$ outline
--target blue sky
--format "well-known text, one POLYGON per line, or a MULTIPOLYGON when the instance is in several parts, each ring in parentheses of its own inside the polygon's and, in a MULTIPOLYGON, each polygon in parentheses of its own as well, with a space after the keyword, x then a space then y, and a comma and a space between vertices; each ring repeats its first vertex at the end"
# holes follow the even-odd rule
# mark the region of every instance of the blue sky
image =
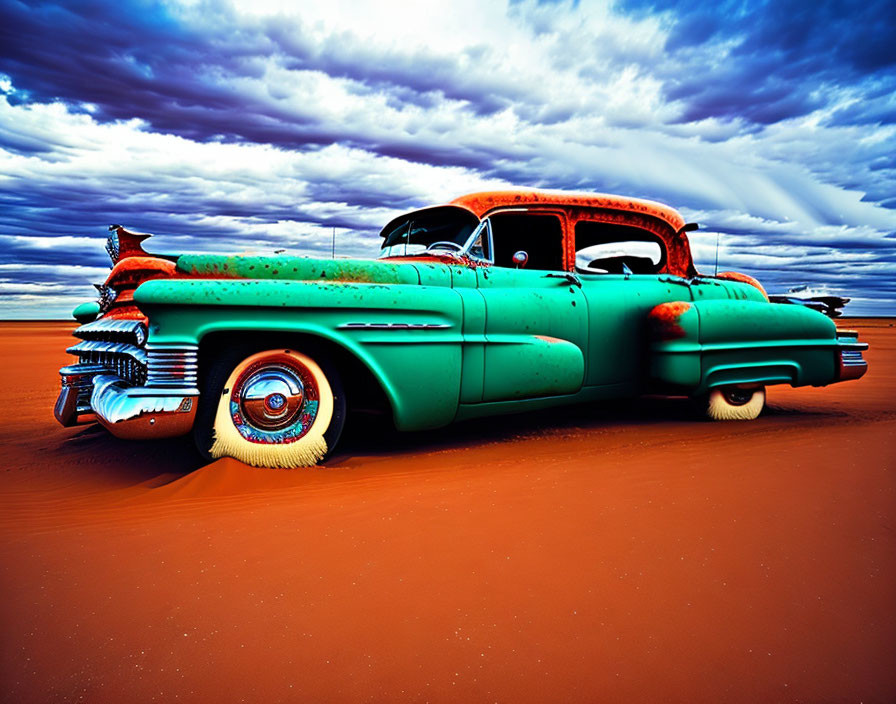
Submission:
POLYGON ((503 2, 279 2, 271 0, 158 2, 0 2, 0 318, 67 317, 74 304, 96 296, 91 284, 106 277, 105 227, 112 222, 155 234, 150 248, 159 251, 273 251, 328 256, 334 227, 339 255, 376 256, 379 227, 404 210, 445 201, 470 191, 515 185, 618 193, 661 200, 703 226, 691 237, 698 268, 711 274, 718 236, 721 268, 753 274, 772 292, 807 283, 853 298, 847 314, 896 314, 896 2, 503 2))

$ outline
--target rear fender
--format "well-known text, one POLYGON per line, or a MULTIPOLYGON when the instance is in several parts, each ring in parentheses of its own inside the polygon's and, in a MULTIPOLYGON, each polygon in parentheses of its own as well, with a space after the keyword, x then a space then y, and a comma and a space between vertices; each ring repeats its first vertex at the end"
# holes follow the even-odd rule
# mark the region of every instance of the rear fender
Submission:
POLYGON ((837 381, 840 350, 835 324, 824 315, 802 307, 778 305, 755 301, 717 299, 688 303, 664 303, 651 310, 650 370, 652 379, 662 385, 680 388, 691 394, 705 393, 714 387, 733 384, 773 384, 786 383, 796 386, 810 385, 821 386, 837 381))

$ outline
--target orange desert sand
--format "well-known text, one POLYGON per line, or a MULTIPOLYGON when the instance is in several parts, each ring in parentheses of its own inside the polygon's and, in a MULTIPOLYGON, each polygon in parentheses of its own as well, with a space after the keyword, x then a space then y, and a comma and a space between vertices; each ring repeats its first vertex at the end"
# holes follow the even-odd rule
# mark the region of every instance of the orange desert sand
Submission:
POLYGON ((0 325, 2 471, 0 475, 0 687, 7 702, 385 702, 896 701, 896 329, 892 320, 843 320, 871 345, 865 378, 823 389, 771 388, 766 414, 749 424, 695 421, 682 399, 646 399, 465 423, 429 433, 404 435, 361 424, 325 468, 290 471, 255 469, 227 460, 202 466, 186 440, 121 442, 93 425, 64 429, 51 416, 72 324, 6 323, 0 325))

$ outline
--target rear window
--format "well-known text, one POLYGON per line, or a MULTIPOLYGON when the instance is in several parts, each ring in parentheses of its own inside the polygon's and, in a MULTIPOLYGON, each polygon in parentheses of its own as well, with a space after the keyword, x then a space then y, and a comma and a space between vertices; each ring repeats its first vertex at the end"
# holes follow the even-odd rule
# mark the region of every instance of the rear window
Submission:
POLYGON ((663 267, 666 257, 664 243, 654 234, 638 227, 592 221, 579 221, 575 227, 575 270, 585 273, 623 273, 625 266, 634 274, 655 274, 663 267))

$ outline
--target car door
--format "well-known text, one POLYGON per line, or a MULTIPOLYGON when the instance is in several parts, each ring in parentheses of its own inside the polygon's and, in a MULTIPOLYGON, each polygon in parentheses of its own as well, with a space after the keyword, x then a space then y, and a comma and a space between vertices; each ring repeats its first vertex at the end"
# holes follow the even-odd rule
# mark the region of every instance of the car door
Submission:
POLYGON ((692 299, 687 279, 656 273, 664 265, 666 253, 664 242, 654 234, 631 226, 583 220, 576 223, 574 230, 575 269, 582 283, 582 291, 587 303, 589 326, 589 353, 586 365, 586 385, 594 387, 614 387, 619 394, 636 393, 643 388, 647 378, 647 315, 654 306, 665 302, 692 299))
POLYGON ((583 386, 588 343, 588 316, 584 295, 576 277, 563 271, 563 213, 512 210, 491 214, 488 222, 490 238, 485 248, 496 265, 477 268, 477 284, 485 305, 485 338, 482 401, 488 402, 571 394, 583 386), (528 262, 525 268, 515 268, 513 257, 518 252, 526 252, 528 262))

